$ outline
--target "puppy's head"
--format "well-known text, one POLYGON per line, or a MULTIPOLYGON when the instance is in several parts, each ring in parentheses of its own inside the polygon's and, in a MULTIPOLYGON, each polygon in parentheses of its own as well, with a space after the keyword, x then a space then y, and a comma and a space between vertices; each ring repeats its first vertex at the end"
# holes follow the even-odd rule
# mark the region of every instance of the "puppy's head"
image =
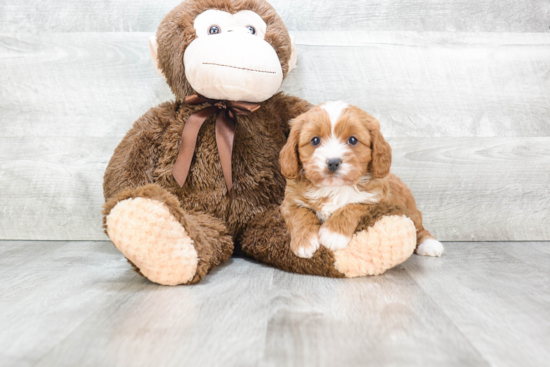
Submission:
POLYGON ((389 174, 391 163, 391 148, 380 133, 379 122, 373 117, 357 107, 349 105, 343 102, 330 102, 320 105, 299 116, 291 122, 291 130, 289 138, 280 155, 282 174, 289 179, 296 179, 302 170, 305 177, 317 186, 331 186, 352 185, 357 183, 361 177, 370 174, 376 178, 382 178, 389 174))

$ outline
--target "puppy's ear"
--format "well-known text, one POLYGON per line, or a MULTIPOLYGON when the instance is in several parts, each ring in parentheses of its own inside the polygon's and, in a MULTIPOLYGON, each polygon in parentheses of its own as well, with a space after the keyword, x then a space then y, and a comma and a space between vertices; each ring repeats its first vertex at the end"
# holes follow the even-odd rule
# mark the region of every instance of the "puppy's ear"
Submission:
POLYGON ((299 127, 295 120, 290 122, 292 126, 289 137, 286 144, 283 148, 280 153, 280 159, 281 171, 284 176, 288 179, 294 179, 298 177, 300 170, 300 165, 298 152, 299 132, 299 127))
POLYGON ((374 129, 370 131, 372 140, 371 145, 372 153, 372 157, 371 161, 369 165, 369 170, 375 178, 381 178, 385 177, 389 174, 391 165, 392 155, 392 151, 390 145, 386 141, 378 129, 374 129))

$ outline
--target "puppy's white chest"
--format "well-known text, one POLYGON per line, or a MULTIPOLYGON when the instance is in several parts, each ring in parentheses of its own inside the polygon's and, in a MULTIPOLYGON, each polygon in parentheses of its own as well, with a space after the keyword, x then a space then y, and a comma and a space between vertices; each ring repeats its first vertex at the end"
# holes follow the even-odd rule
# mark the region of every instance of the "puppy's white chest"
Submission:
POLYGON ((314 201, 321 200, 325 202, 321 205, 320 210, 316 210, 316 214, 320 221, 324 222, 329 219, 332 214, 339 209, 349 204, 356 204, 360 203, 365 204, 374 204, 379 202, 379 194, 361 191, 358 190, 356 186, 331 186, 327 187, 322 187, 311 191, 305 196, 309 199, 314 201))

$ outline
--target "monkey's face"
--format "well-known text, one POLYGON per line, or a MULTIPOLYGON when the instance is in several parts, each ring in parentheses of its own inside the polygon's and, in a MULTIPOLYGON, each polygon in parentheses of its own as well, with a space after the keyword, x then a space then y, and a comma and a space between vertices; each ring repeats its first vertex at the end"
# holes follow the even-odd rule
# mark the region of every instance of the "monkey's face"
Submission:
POLYGON ((161 23, 155 37, 152 38, 151 49, 153 60, 158 62, 158 68, 178 98, 183 99, 192 93, 197 92, 209 98, 236 101, 259 102, 267 100, 276 93, 287 73, 294 67, 296 60, 295 48, 284 24, 271 5, 266 0, 185 0, 168 14, 161 23))
POLYGON ((232 14, 219 10, 210 9, 196 17, 194 27, 197 37, 187 48, 184 55, 185 73, 188 81, 197 92, 207 97, 215 99, 234 100, 253 102, 262 102, 273 96, 281 85, 283 78, 283 73, 278 56, 273 47, 264 40, 267 26, 260 16, 252 11, 246 10, 232 14))

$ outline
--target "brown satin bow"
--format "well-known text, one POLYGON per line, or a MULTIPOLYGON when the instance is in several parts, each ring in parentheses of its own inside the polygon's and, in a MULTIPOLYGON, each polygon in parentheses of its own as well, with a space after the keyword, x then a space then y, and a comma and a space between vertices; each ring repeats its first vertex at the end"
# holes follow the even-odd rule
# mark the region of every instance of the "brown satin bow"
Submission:
POLYGON ((183 187, 189 172, 191 163, 193 157, 199 131, 203 123, 213 114, 217 113, 216 124, 215 122, 216 140, 222 169, 228 192, 232 190, 232 173, 231 160, 236 121, 235 117, 239 115, 249 115, 255 112, 260 108, 260 104, 245 102, 216 100, 210 99, 199 94, 187 96, 185 100, 188 105, 196 105, 207 103, 211 105, 191 115, 185 124, 182 134, 182 139, 178 156, 173 169, 172 174, 180 186, 183 187))

